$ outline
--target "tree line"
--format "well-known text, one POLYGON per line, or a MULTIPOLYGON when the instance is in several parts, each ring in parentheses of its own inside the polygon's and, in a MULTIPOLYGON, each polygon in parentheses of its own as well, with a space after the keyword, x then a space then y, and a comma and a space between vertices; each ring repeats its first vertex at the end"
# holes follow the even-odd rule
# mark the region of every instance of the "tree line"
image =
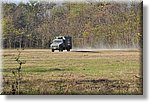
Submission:
POLYGON ((3 13, 2 24, 3 34, 2 32, 3 40, 3 48, 49 48, 50 43, 51 43, 55 36, 62 35, 67 35, 72 36, 73 40, 73 47, 82 48, 88 47, 93 48, 142 48, 143 37, 142 24, 143 24, 142 17, 143 19, 142 8, 142 3, 138 3, 132 2, 129 4, 125 3, 109 2, 95 2, 97 3, 92 2, 82 3, 64 2, 60 4, 53 2, 45 2, 31 1, 27 3, 21 3, 17 4, 13 3, 2 3, 3 13))

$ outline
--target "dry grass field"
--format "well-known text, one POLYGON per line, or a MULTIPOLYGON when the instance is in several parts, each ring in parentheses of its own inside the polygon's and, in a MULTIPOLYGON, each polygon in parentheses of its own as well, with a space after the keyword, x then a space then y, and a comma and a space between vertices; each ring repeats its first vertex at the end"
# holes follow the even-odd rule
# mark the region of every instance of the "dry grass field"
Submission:
MULTIPOLYGON (((24 64, 22 64, 20 85, 19 88, 19 93, 14 93, 17 94, 74 94, 89 94, 112 95, 116 95, 129 94, 127 95, 143 94, 142 77, 142 60, 141 52, 137 50, 131 50, 127 51, 119 50, 109 51, 109 50, 85 52, 52 52, 48 49, 26 49, 21 51, 20 60, 27 62, 24 64)), ((3 52, 2 60, 3 59, 3 94, 12 94, 12 85, 15 80, 15 75, 11 72, 17 69, 19 65, 15 60, 18 54, 16 49, 12 50, 6 49, 3 52)))

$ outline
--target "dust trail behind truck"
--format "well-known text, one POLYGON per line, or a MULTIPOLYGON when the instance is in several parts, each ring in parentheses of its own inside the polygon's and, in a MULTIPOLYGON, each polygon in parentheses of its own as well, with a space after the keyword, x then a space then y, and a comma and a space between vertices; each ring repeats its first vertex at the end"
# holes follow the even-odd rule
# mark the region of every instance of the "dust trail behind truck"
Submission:
POLYGON ((72 50, 72 37, 70 36, 56 36, 51 45, 50 46, 50 47, 52 50, 53 53, 55 50, 63 51, 64 50, 70 51, 71 48, 72 50))

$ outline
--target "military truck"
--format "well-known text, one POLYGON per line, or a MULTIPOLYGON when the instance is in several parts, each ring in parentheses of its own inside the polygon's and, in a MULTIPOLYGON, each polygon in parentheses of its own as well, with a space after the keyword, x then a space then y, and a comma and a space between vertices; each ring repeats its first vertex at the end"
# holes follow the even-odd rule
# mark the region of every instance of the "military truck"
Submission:
POLYGON ((51 45, 50 46, 50 47, 52 50, 53 53, 55 50, 58 50, 62 52, 64 50, 70 51, 71 48, 72 50, 72 37, 70 36, 56 36, 54 40, 53 40, 51 45))

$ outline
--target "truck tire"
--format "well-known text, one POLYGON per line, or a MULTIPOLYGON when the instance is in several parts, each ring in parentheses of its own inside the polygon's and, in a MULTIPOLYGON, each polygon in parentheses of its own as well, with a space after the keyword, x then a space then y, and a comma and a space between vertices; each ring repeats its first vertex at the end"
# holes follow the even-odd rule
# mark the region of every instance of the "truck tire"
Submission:
POLYGON ((52 49, 52 52, 54 52, 54 49, 52 49))
POLYGON ((59 52, 63 52, 63 49, 59 49, 59 52))
POLYGON ((59 50, 61 52, 63 52, 63 47, 61 46, 59 50))
POLYGON ((63 52, 63 48, 61 48, 60 51, 63 52))
POLYGON ((70 51, 70 49, 67 49, 67 51, 70 51))

